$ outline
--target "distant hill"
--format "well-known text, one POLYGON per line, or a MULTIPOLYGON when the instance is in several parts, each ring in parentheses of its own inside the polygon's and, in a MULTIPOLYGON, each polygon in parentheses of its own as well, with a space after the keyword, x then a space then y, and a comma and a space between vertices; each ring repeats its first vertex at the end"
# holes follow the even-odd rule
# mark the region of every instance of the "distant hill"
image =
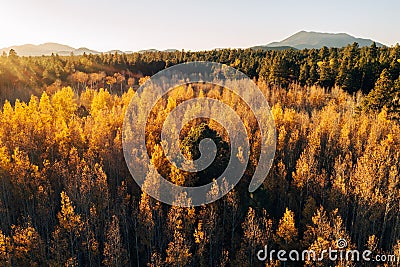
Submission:
MULTIPOLYGON (((0 49, 0 54, 4 52, 8 53, 12 48, 16 51, 18 55, 23 56, 34 56, 51 55, 52 53, 57 54, 61 56, 67 56, 73 53, 76 55, 81 55, 85 53, 88 54, 100 54, 101 52, 87 48, 83 47, 79 48, 74 48, 70 46, 56 43, 52 43, 47 43, 37 45, 29 44, 8 47, 0 49)), ((116 52, 121 54, 124 53, 132 53, 132 51, 111 50, 104 53, 110 53, 114 54, 116 52)))
POLYGON ((112 50, 105 52, 108 53, 113 54, 117 53, 120 54, 127 53, 129 52, 125 52, 120 50, 112 50))
MULTIPOLYGON (((343 47, 356 42, 358 43, 360 47, 371 45, 374 41, 370 39, 357 38, 345 33, 329 33, 313 32, 301 31, 279 42, 273 42, 266 45, 261 45, 250 47, 251 49, 258 50, 260 49, 265 51, 270 50, 282 50, 295 49, 293 50, 308 48, 308 49, 315 48, 320 48, 324 46, 331 47, 343 47)), ((8 53, 12 48, 21 56, 34 56, 51 55, 52 53, 64 56, 69 56, 72 52, 76 55, 89 54, 99 54, 103 52, 98 51, 83 47, 77 49, 67 45, 66 45, 51 42, 37 45, 29 44, 8 47, 0 49, 0 54, 4 52, 8 53)), ((131 51, 111 50, 103 53, 133 53, 131 51)), ((153 49, 139 50, 138 53, 153 52, 158 52, 161 50, 153 49)), ((167 49, 163 52, 175 52, 180 50, 174 49, 167 49)), ((375 42, 377 46, 384 46, 381 43, 375 42)))
MULTIPOLYGON (((329 33, 313 32, 301 31, 279 42, 272 42, 264 47, 283 47, 287 46, 297 48, 295 49, 300 49, 309 48, 307 49, 316 48, 320 48, 324 46, 329 47, 344 47, 357 41, 360 47, 367 46, 371 45, 374 41, 370 39, 357 38, 348 34, 344 33, 329 33)), ((376 46, 383 46, 383 44, 376 42, 376 46)))
POLYGON ((75 50, 74 48, 69 46, 56 43, 45 43, 43 44, 37 45, 29 44, 14 46, 4 48, 0 49, 0 52, 3 53, 3 51, 7 53, 12 49, 16 51, 18 55, 27 56, 33 56, 50 55, 54 52, 58 52, 69 53, 75 50))
POLYGON ((71 51, 58 51, 54 53, 59 55, 66 56, 71 54, 71 52, 75 54, 73 55, 83 55, 84 53, 89 54, 97 54, 100 52, 97 52, 97 51, 82 47, 83 48, 74 49, 71 51))
POLYGON ((177 52, 181 50, 176 49, 166 49, 162 51, 165 52, 177 52))
POLYGON ((159 50, 155 49, 146 49, 144 50, 139 50, 138 53, 155 52, 159 52, 159 50))
POLYGON ((86 52, 87 54, 92 53, 92 54, 99 53, 97 51, 82 47, 77 49, 70 46, 56 43, 45 43, 37 45, 29 44, 8 47, 0 49, 0 53, 6 52, 7 54, 12 48, 16 51, 18 55, 23 56, 34 56, 51 55, 52 53, 62 55, 70 55, 72 51, 76 55, 81 55, 86 52))
POLYGON ((176 52, 181 50, 173 49, 158 50, 156 49, 147 49, 143 50, 139 50, 138 53, 153 52, 176 52))
POLYGON ((298 49, 291 46, 278 46, 258 45, 260 46, 256 46, 250 47, 250 49, 257 50, 269 51, 272 50, 277 51, 293 49, 294 50, 298 50, 298 49))
MULTIPOLYGON (((56 43, 46 43, 37 45, 29 44, 13 46, 8 47, 0 49, 0 54, 4 52, 8 54, 11 49, 14 49, 18 55, 23 56, 40 56, 44 55, 47 56, 53 54, 51 53, 57 54, 61 56, 67 56, 73 53, 76 55, 81 55, 85 53, 88 54, 99 54, 103 52, 98 51, 83 47, 79 48, 74 48, 70 46, 56 43)), ((125 53, 129 54, 134 52, 132 51, 123 51, 115 49, 116 50, 111 50, 103 53, 110 53, 113 54, 118 53, 120 54, 125 53)), ((156 49, 148 49, 146 50, 142 50, 138 51, 139 53, 150 52, 160 52, 156 49)), ((180 50, 174 49, 167 49, 162 52, 175 52, 180 50)))

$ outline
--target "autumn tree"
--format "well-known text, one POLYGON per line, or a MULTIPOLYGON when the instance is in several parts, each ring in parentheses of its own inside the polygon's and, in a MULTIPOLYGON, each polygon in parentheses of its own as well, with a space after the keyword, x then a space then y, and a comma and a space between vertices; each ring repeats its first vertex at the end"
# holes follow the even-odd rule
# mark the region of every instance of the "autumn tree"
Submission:
POLYGON ((79 242, 82 229, 82 225, 81 216, 75 213, 75 208, 68 197, 65 192, 61 192, 61 210, 57 215, 59 222, 55 229, 53 233, 53 239, 52 250, 54 257, 55 262, 62 263, 71 263, 76 264, 80 246, 79 242))
POLYGON ((272 222, 267 216, 266 212, 263 211, 262 217, 258 217, 254 209, 249 207, 248 211, 243 223, 242 222, 243 234, 241 248, 236 258, 236 264, 243 266, 252 266, 256 265, 259 261, 256 256, 257 251, 264 248, 270 242, 272 226, 272 222))
POLYGON ((44 243, 42 239, 36 229, 32 227, 29 221, 25 227, 19 226, 13 226, 12 229, 13 234, 11 242, 13 247, 12 260, 13 264, 20 266, 40 266, 44 264, 45 260, 45 250, 44 243))
POLYGON ((106 266, 122 266, 126 264, 126 251, 122 243, 120 232, 119 220, 117 216, 113 215, 111 221, 108 225, 106 236, 106 240, 104 246, 104 251, 103 253, 104 257, 103 264, 106 266))
POLYGON ((298 231, 295 225, 295 222, 294 213, 287 208, 282 218, 280 219, 276 233, 276 237, 277 243, 281 248, 286 250, 288 251, 294 248, 295 245, 298 237, 298 231))

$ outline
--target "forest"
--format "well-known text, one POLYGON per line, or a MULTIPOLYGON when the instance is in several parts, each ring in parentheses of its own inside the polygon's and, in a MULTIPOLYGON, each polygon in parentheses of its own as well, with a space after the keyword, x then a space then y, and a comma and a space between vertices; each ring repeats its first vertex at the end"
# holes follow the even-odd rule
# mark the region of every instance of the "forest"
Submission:
MULTIPOLYGON (((400 256, 400 46, 386 47, 360 47, 356 43, 343 48, 331 48, 273 51, 230 49, 194 52, 189 51, 86 55, 21 57, 13 51, 0 56, 0 212, 0 266, 346 266, 398 266, 399 262, 316 261, 308 260, 301 262, 260 261, 255 254, 266 245, 273 250, 310 249, 320 252, 336 245, 337 239, 346 239, 349 248, 362 250, 369 249, 375 254, 400 256), (264 94, 271 108, 277 132, 277 144, 274 162, 261 188, 251 194, 247 188, 254 167, 250 164, 239 184, 219 201, 198 207, 183 207, 161 203, 143 192, 130 175, 122 151, 122 126, 126 110, 135 92, 150 76, 170 66, 189 61, 212 61, 226 64, 243 72, 255 82, 264 94)), ((180 173, 166 164, 157 134, 161 127, 156 123, 148 127, 147 147, 153 164, 175 184, 189 186, 212 181, 225 165, 227 152, 217 157, 218 163, 199 175, 180 173)), ((164 115, 179 103, 194 97, 205 96, 227 102, 240 114, 240 100, 226 93, 222 88, 187 85, 175 89, 159 104, 160 112, 154 114, 154 121, 160 123, 164 115)), ((198 120, 189 124, 181 136, 181 149, 195 159, 200 139, 207 138, 216 140, 221 151, 227 150, 228 139, 220 126, 212 121, 198 120)), ((257 146, 257 128, 249 138, 252 146, 257 146)), ((248 128, 255 129, 249 119, 248 128)))

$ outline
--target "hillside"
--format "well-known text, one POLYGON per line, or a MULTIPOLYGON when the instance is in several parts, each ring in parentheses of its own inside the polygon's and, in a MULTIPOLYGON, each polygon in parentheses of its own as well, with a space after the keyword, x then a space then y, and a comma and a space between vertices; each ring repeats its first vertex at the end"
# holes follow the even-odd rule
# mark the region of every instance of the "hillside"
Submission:
MULTIPOLYGON (((374 42, 380 47, 384 45, 371 39, 358 38, 345 33, 326 33, 301 31, 279 42, 273 42, 266 45, 259 45, 250 47, 250 49, 257 50, 265 50, 263 51, 277 50, 275 51, 294 49, 294 50, 308 48, 308 49, 315 48, 320 48, 324 46, 329 47, 344 47, 357 41, 360 47, 369 46, 374 42)), ((13 46, 0 49, 0 53, 8 53, 12 48, 21 56, 34 56, 51 55, 52 53, 64 56, 70 55, 72 52, 76 55, 91 54, 100 54, 102 52, 83 47, 77 49, 67 45, 49 42, 47 43, 37 45, 29 44, 13 46)), ((111 50, 104 53, 132 53, 132 51, 111 50)), ((138 53, 151 52, 161 52, 160 50, 154 49, 139 50, 138 53)), ((180 50, 172 49, 167 49, 162 52, 175 52, 180 50)))
MULTIPOLYGON (((274 42, 270 43, 265 47, 277 47, 288 46, 300 49, 309 48, 307 49, 316 48, 320 48, 324 46, 331 47, 344 47, 357 41, 360 47, 368 46, 372 44, 375 40, 368 39, 358 38, 345 33, 329 33, 313 32, 301 31, 279 42, 274 42)), ((381 43, 375 42, 379 47, 384 46, 381 43)))
MULTIPOLYGON (((30 44, 18 45, 2 48, 0 50, 0 54, 4 52, 8 54, 11 49, 15 50, 18 55, 23 56, 41 56, 43 55, 48 56, 52 54, 52 53, 57 54, 61 56, 68 56, 72 53, 75 55, 83 55, 84 53, 89 54, 99 54, 103 52, 99 51, 98 51, 84 47, 79 48, 75 48, 70 46, 56 43, 49 42, 42 44, 36 45, 30 44)), ((103 53, 108 53, 112 54, 117 53, 121 54, 124 53, 133 53, 133 51, 123 51, 116 49, 114 50, 106 51, 103 53)), ((160 50, 154 49, 149 49, 143 50, 138 51, 139 53, 150 52, 161 52, 160 50)), ((167 49, 162 52, 175 52, 180 50, 172 49, 167 49)))
MULTIPOLYGON (((44 55, 47 56, 53 54, 51 53, 57 54, 63 56, 67 56, 73 53, 76 55, 83 55, 84 53, 89 54, 100 54, 101 52, 84 47, 76 48, 67 45, 56 43, 49 42, 42 44, 36 45, 30 44, 18 45, 7 47, 0 49, 0 53, 4 52, 8 54, 8 52, 12 49, 16 51, 18 55, 23 56, 40 56, 44 55)), ((113 50, 106 53, 115 53, 116 51, 119 53, 125 53, 122 51, 117 50, 113 50)))
POLYGON ((293 49, 293 50, 297 50, 297 49, 291 46, 275 46, 261 45, 257 45, 259 46, 254 46, 249 48, 255 50, 272 51, 277 51, 293 49))

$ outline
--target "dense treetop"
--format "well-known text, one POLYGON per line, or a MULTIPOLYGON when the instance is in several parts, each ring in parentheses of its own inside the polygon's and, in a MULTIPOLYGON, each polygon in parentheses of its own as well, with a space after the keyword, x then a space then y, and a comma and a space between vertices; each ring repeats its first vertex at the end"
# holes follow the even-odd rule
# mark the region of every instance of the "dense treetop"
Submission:
MULTIPOLYGON (((3 103, 0 112, 0 266, 280 266, 279 262, 260 262, 255 253, 266 245, 272 249, 312 249, 318 252, 335 246, 339 238, 345 238, 351 248, 370 249, 375 253, 400 255, 400 124, 394 119, 399 113, 399 88, 400 46, 378 48, 374 46, 363 48, 354 45, 341 49, 265 51, 223 49, 219 51, 88 55, 76 56, 20 57, 14 53, 0 57, 0 91, 3 103), (248 192, 246 183, 251 179, 252 164, 236 187, 220 200, 201 207, 184 208, 162 204, 141 191, 130 175, 123 157, 122 146, 122 127, 125 111, 138 85, 155 72, 171 65, 192 60, 202 60, 222 62, 238 68, 256 80, 271 106, 277 132, 277 145, 274 163, 262 186, 252 194, 248 192), (360 90, 366 94, 353 93, 360 90)), ((193 84, 177 88, 160 103, 160 112, 154 112, 154 124, 148 124, 146 143, 151 159, 158 171, 166 173, 170 182, 190 186, 213 180, 225 163, 227 153, 220 153, 219 164, 201 174, 187 174, 178 172, 166 162, 158 136, 163 116, 180 101, 197 94, 230 102, 237 112, 245 113, 237 98, 230 96, 220 88, 212 86, 199 90, 193 84)), ((209 121, 195 121, 184 129, 179 149, 191 157, 196 158, 200 139, 210 137, 215 139, 221 151, 228 151, 227 139, 218 125, 209 121)), ((303 261, 286 266, 357 266, 353 261, 303 261)), ((249 141, 254 147, 259 141, 254 121, 248 120, 246 126, 252 130, 249 141)), ((148 172, 145 179, 150 187, 154 173, 148 172)), ((135 154, 135 163, 141 164, 143 157, 135 154)), ((258 161, 253 152, 252 162, 258 161)), ((217 185, 209 193, 219 190, 217 185)), ((133 138, 135 132, 126 133, 133 138)), ((384 266, 396 266, 395 262, 384 266)))
POLYGON ((351 93, 361 90, 364 94, 370 92, 383 71, 386 69, 389 79, 393 82, 398 79, 400 71, 400 46, 388 47, 377 47, 374 43, 370 46, 361 48, 356 43, 343 48, 328 48, 314 49, 273 51, 230 49, 194 52, 187 51, 163 52, 150 52, 127 54, 93 54, 78 56, 64 56, 20 57, 13 51, 0 57, 0 86, 1 92, 0 99, 21 97, 27 100, 32 93, 38 95, 44 90, 51 91, 54 86, 69 85, 78 90, 86 86, 95 87, 108 87, 114 90, 127 88, 134 84, 138 84, 138 80, 128 79, 150 76, 163 69, 175 64, 191 61, 210 61, 223 63, 235 67, 252 78, 264 81, 268 84, 286 87, 291 83, 298 83, 302 85, 317 85, 328 88, 336 85, 351 93))

